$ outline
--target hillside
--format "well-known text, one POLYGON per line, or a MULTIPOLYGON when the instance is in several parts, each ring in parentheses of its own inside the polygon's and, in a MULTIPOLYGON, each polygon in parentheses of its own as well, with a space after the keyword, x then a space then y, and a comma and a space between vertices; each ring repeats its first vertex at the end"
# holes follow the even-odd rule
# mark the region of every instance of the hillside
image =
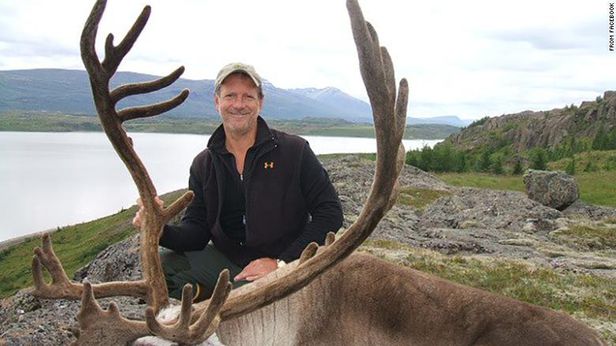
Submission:
MULTIPOLYGON (((78 132, 103 131, 97 117, 89 116, 69 115, 61 113, 50 113, 26 111, 14 111, 12 112, 0 112, 0 131, 53 132, 78 132)), ((273 128, 298 135, 358 137, 375 138, 374 128, 371 124, 352 122, 340 119, 326 118, 308 118, 289 120, 272 119, 268 117, 268 122, 273 128)), ((220 124, 220 118, 196 118, 164 117, 138 119, 124 124, 127 130, 137 132, 177 133, 196 134, 211 134, 220 124)), ((415 124, 406 126, 404 139, 442 139, 460 130, 452 125, 437 124, 415 124)))
MULTIPOLYGON (((20 70, 0 71, 0 113, 4 112, 23 111, 57 113, 76 115, 95 115, 87 73, 81 70, 47 69, 33 69, 31 70, 20 70)), ((276 87, 268 81, 264 81, 264 91, 266 96, 263 114, 270 119, 296 120, 311 117, 338 119, 354 122, 372 122, 370 105, 333 87, 326 88, 284 89, 276 87)), ((133 96, 121 102, 120 107, 157 103, 175 96, 183 89, 191 90, 189 97, 182 105, 169 112, 169 116, 178 118, 193 117, 218 117, 213 104, 213 80, 199 80, 179 79, 173 85, 151 94, 133 96)), ((155 80, 158 76, 128 72, 117 72, 111 82, 112 86, 155 80)), ((408 124, 442 124, 460 127, 465 122, 454 116, 429 118, 413 118, 408 124)))
POLYGON ((508 146, 515 152, 523 152, 536 147, 553 148, 564 145, 573 138, 578 142, 592 142, 601 128, 608 132, 616 127, 616 91, 606 91, 602 97, 597 97, 596 101, 584 101, 578 106, 573 105, 563 108, 537 112, 528 111, 496 117, 485 118, 470 125, 458 133, 449 137, 445 142, 453 144, 457 149, 476 151, 489 147, 496 149, 508 146))
MULTIPOLYGON (((77 70, 47 69, 0 71, 0 111, 26 110, 31 111, 63 112, 71 114, 80 114, 91 115, 95 114, 88 78, 85 71, 77 70)), ((179 79, 173 85, 151 94, 133 96, 120 103, 119 107, 132 106, 155 103, 174 97, 183 89, 192 90, 189 98, 180 106, 168 113, 172 116, 192 117, 217 116, 212 100, 214 80, 197 80, 179 79)), ((344 118, 354 117, 358 115, 351 112, 341 112, 307 97, 278 88, 265 81, 264 87, 267 98, 264 113, 276 118, 289 119, 300 119, 307 116, 332 117, 336 116, 344 118)), ((155 80, 158 76, 126 72, 118 72, 111 81, 112 86, 155 80)))
MULTIPOLYGON (((603 96, 597 97, 595 101, 584 101, 579 106, 571 105, 564 108, 538 112, 528 111, 496 117, 486 117, 474 122, 459 132, 453 134, 432 148, 413 150, 407 153, 406 162, 421 169, 434 172, 465 172, 469 171, 488 172, 501 175, 508 173, 519 175, 527 168, 544 170, 549 168, 546 163, 566 159, 565 171, 572 175, 581 170, 586 172, 596 170, 592 164, 581 167, 576 161, 576 154, 597 151, 616 150, 616 91, 606 91, 603 96)), ((612 164, 601 164, 601 169, 612 170, 612 164)), ((610 157, 608 161, 616 159, 610 157)))

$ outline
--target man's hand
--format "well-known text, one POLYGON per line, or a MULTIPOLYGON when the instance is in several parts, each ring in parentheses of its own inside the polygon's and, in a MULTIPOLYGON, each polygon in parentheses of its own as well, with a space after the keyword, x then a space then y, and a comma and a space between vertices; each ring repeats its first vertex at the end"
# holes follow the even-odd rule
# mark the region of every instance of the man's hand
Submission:
POLYGON ((240 281, 242 280, 253 281, 258 279, 277 269, 278 265, 276 259, 268 258, 261 258, 253 261, 248 264, 234 279, 234 281, 240 281))
MULTIPOLYGON (((136 212, 135 216, 132 221, 133 226, 134 226, 139 229, 141 228, 142 217, 144 212, 144 209, 143 204, 140 198, 138 198, 136 202, 140 209, 136 212)), ((164 206, 164 202, 157 196, 154 198, 161 208, 165 207, 164 206)))

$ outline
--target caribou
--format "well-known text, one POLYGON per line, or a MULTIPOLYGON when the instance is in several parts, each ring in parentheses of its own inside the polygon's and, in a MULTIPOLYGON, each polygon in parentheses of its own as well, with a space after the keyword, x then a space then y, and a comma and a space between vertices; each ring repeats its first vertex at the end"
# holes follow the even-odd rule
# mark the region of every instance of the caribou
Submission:
POLYGON ((311 242, 299 259, 250 284, 231 291, 228 271, 221 272, 212 298, 194 304, 191 284, 184 287, 181 304, 174 309, 170 303, 158 252, 158 242, 164 225, 187 206, 194 195, 189 191, 166 208, 156 202, 156 189, 122 124, 132 119, 155 116, 177 107, 187 98, 189 91, 185 90, 170 100, 156 104, 116 110, 117 103, 128 96, 152 92, 170 85, 183 74, 183 66, 156 81, 124 85, 110 90, 110 80, 146 25, 152 9, 147 5, 119 45, 114 45, 114 36, 109 34, 104 45, 105 57, 101 62, 95 49, 97 30, 106 5, 106 0, 97 0, 85 24, 81 38, 81 55, 89 76, 94 102, 104 131, 134 180, 145 209, 140 230, 140 255, 143 279, 132 282, 80 283, 70 281, 53 249, 49 235, 42 236, 43 248, 36 248, 32 263, 35 296, 52 299, 81 299, 81 307, 77 317, 80 329, 77 345, 107 345, 131 343, 144 336, 154 336, 180 344, 200 344, 216 333, 225 345, 351 345, 362 344, 385 345, 471 345, 604 345, 597 332, 565 314, 451 282, 414 270, 394 265, 367 254, 354 253, 394 203, 397 195, 397 179, 404 162, 404 149, 401 142, 406 122, 408 84, 404 78, 396 85, 392 60, 386 48, 380 46, 376 30, 364 18, 357 0, 346 0, 361 73, 373 112, 377 143, 377 158, 371 191, 357 220, 336 239, 333 233, 329 234, 323 247, 311 242), (122 296, 143 297, 146 302, 145 320, 130 320, 123 317, 114 302, 106 309, 101 308, 96 298, 122 296), (178 314, 170 321, 162 319, 160 312, 175 310, 178 314), (43 277, 44 268, 53 280, 48 284, 43 277))

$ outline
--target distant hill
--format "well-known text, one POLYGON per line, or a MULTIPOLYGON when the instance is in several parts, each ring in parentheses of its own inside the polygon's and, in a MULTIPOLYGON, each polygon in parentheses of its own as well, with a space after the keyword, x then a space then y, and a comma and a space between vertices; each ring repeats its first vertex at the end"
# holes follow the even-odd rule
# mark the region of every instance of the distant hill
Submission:
POLYGON ((458 127, 463 127, 467 126, 473 122, 472 120, 462 119, 456 116, 450 115, 452 116, 443 116, 419 118, 415 117, 407 117, 407 124, 411 125, 418 124, 425 124, 444 125, 448 125, 458 127))
MULTIPOLYGON (((13 111, 59 112, 80 115, 95 115, 87 73, 81 70, 49 69, 33 69, 31 70, 18 70, 0 71, 0 112, 13 111)), ((372 120, 370 106, 365 102, 349 95, 336 88, 325 88, 321 89, 311 88, 285 90, 265 81, 264 88, 266 99, 263 114, 272 119, 281 119, 296 120, 308 117, 341 119, 354 122, 368 122, 372 120)), ((150 94, 132 96, 121 102, 119 106, 123 107, 155 103, 171 98, 185 88, 192 90, 189 98, 180 106, 167 114, 172 117, 217 117, 212 98, 214 81, 210 80, 198 80, 180 79, 172 85, 160 91, 150 94)), ((123 84, 155 80, 158 76, 128 72, 117 72, 111 83, 113 87, 123 84)), ((436 118, 409 118, 409 124, 444 124, 461 127, 460 119, 456 117, 438 117, 436 118)))
POLYGON ((551 149, 564 145, 570 141, 591 143, 601 128, 604 132, 609 132, 616 127, 616 91, 606 91, 603 96, 599 96, 593 101, 584 101, 578 106, 573 105, 562 108, 536 112, 529 111, 481 119, 473 123, 461 131, 449 137, 445 142, 453 144, 458 149, 477 151, 489 147, 494 151, 508 145, 513 152, 523 152, 536 147, 551 149))
POLYGON ((544 170, 548 168, 547 163, 561 161, 560 166, 566 164, 565 171, 571 175, 581 171, 591 172, 601 169, 610 170, 616 168, 616 156, 611 156, 600 166, 590 160, 583 160, 588 154, 581 153, 616 150, 616 91, 606 91, 603 96, 599 96, 593 101, 584 101, 579 106, 573 105, 562 108, 536 112, 530 111, 480 119, 448 137, 433 148, 409 151, 406 158, 407 163, 427 171, 442 172, 462 172, 469 171, 490 172, 496 174, 512 173, 516 175, 521 174, 528 168, 544 170), (579 166, 584 161, 584 167, 579 166))
POLYGON ((290 89, 290 92, 312 99, 320 103, 327 105, 333 109, 337 110, 341 114, 351 112, 356 115, 355 121, 371 122, 372 120, 370 104, 349 95, 336 88, 329 87, 320 89, 314 88, 290 89))

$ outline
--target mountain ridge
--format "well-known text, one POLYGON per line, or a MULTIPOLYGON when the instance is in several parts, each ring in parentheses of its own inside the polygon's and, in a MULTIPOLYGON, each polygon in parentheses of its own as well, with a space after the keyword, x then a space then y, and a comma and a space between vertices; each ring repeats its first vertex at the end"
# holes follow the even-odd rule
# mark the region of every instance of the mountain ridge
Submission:
MULTIPOLYGON (((12 111, 16 110, 50 112, 64 112, 77 115, 92 115, 96 114, 92 100, 88 78, 85 70, 51 69, 29 69, 25 70, 0 70, 0 111, 12 111)), ((372 122, 371 109, 368 103, 349 95, 334 87, 285 89, 279 88, 264 80, 264 90, 266 97, 263 114, 274 119, 296 120, 308 117, 325 118, 336 118, 354 122, 372 122)), ((118 108, 156 103, 172 98, 184 89, 190 89, 191 93, 185 103, 167 113, 171 117, 218 117, 213 104, 214 81, 206 79, 194 80, 181 78, 170 86, 154 93, 131 96, 119 103, 118 108)), ((111 86, 155 80, 160 76, 131 72, 117 72, 111 82, 111 86)), ((465 122, 455 116, 446 120, 438 119, 447 117, 423 118, 409 118, 409 124, 444 124, 460 127, 465 122)))
POLYGON ((591 141, 601 129, 608 132, 616 127, 616 91, 605 91, 603 96, 599 96, 593 101, 584 101, 578 106, 572 105, 562 108, 557 108, 547 111, 527 111, 480 119, 459 132, 448 137, 443 144, 450 143, 459 149, 475 151, 490 146, 511 146, 514 152, 523 152, 536 147, 551 148, 565 145, 567 141, 591 141))

